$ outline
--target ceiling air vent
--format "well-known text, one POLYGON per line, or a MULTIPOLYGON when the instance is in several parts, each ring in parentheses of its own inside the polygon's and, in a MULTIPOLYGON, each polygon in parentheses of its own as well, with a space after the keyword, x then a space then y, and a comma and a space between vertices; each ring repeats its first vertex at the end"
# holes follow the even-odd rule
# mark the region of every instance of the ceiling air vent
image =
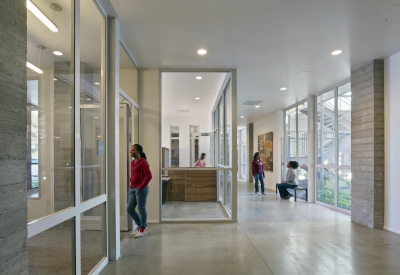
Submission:
POLYGON ((253 105, 258 105, 263 101, 246 101, 241 104, 243 105, 248 105, 255 106, 253 105))
POLYGON ((191 111, 189 110, 177 110, 178 113, 188 113, 191 111))

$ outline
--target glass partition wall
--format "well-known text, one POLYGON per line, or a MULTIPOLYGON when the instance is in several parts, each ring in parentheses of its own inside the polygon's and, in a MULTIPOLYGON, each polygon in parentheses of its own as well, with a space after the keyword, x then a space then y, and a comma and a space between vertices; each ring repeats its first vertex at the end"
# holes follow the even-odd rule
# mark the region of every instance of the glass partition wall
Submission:
POLYGON ((237 130, 233 128, 232 111, 233 103, 231 77, 230 73, 212 72, 162 72, 162 159, 170 156, 170 161, 163 161, 167 166, 161 168, 163 173, 161 193, 161 220, 166 221, 188 221, 231 220, 233 205, 232 152, 232 133, 237 130))
POLYGON ((27 111, 28 121, 27 149, 28 247, 28 256, 29 274, 62 274, 88 274, 107 263, 107 240, 106 211, 107 203, 105 173, 105 47, 106 22, 105 16, 94 1, 60 1, 28 0, 27 5, 27 111), (53 27, 49 28, 40 19, 46 17, 53 27))
POLYGON ((316 151, 317 151, 316 178, 316 198, 317 202, 347 212, 351 212, 351 180, 352 176, 351 171, 351 84, 347 83, 343 85, 322 94, 317 97, 316 123, 317 138, 316 151))

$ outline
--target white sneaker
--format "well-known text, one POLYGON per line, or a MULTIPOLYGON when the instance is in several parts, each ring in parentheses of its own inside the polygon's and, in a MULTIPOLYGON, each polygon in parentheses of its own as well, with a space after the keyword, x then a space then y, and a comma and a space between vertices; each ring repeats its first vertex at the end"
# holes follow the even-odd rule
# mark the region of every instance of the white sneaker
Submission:
POLYGON ((260 196, 260 192, 256 192, 256 195, 259 196, 260 196))
POLYGON ((140 228, 141 227, 137 226, 136 227, 133 232, 132 235, 134 235, 138 233, 140 228))
POLYGON ((262 195, 267 195, 267 193, 266 192, 262 192, 262 195))
POLYGON ((135 238, 139 238, 147 235, 147 229, 140 228, 140 229, 136 234, 135 233, 133 237, 135 238))

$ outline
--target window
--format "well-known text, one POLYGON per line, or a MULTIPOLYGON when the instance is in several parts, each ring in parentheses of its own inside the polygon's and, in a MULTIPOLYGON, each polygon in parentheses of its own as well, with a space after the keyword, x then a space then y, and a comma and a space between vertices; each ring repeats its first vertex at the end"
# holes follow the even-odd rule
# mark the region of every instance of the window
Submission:
POLYGON ((316 114, 317 126, 317 167, 316 171, 317 197, 318 202, 326 204, 346 210, 351 212, 351 180, 352 176, 351 171, 351 84, 348 83, 317 97, 317 110, 316 114))
POLYGON ((171 152, 170 150, 171 156, 171 167, 179 167, 179 127, 177 126, 170 126, 171 144, 171 152))
POLYGON ((200 127, 197 125, 191 125, 189 126, 190 142, 190 161, 191 165, 195 163, 199 158, 199 143, 200 127))

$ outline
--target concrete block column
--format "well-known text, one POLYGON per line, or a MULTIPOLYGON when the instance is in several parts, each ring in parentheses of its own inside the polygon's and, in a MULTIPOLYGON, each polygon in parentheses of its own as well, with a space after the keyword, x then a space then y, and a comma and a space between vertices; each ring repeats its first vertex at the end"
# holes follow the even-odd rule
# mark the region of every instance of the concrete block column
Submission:
POLYGON ((247 158, 247 181, 248 183, 252 183, 253 181, 252 171, 252 167, 251 165, 253 160, 254 150, 253 128, 253 123, 251 123, 247 125, 246 130, 246 138, 247 158))
POLYGON ((27 73, 26 69, 27 39, 27 16, 26 5, 24 1, 0 1, 0 130, 0 249, 0 274, 28 274, 27 233, 27 201, 26 197, 27 151, 27 73))
POLYGON ((351 112, 352 120, 351 152, 352 174, 352 212, 351 216, 353 221, 372 228, 383 228, 384 220, 384 60, 373 60, 372 62, 352 71, 351 75, 352 95, 352 108, 351 112))

